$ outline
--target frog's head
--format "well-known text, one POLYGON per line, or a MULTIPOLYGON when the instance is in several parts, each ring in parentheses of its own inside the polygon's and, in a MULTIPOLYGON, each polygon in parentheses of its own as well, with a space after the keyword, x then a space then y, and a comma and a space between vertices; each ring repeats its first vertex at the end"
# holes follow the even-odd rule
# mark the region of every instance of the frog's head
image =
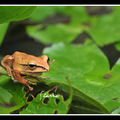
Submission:
POLYGON ((43 57, 33 57, 35 58, 31 57, 33 58, 27 63, 28 69, 27 70, 28 72, 32 72, 39 73, 40 71, 40 73, 44 72, 48 72, 50 69, 50 65, 49 61, 50 61, 49 57, 46 55, 41 56, 43 57))

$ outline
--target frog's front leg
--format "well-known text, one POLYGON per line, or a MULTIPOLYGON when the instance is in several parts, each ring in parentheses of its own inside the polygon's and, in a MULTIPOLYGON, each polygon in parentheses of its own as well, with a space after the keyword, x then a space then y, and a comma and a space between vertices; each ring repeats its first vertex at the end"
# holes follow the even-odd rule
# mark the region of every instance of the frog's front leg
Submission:
POLYGON ((35 84, 21 77, 20 72, 18 69, 13 69, 13 71, 14 75, 18 82, 19 82, 25 85, 32 91, 33 89, 33 87, 31 87, 27 84, 29 83, 35 85, 35 84))
POLYGON ((12 80, 16 80, 15 79, 13 76, 12 71, 12 67, 14 59, 13 56, 7 55, 2 59, 1 63, 6 69, 8 73, 8 76, 11 76, 12 80))

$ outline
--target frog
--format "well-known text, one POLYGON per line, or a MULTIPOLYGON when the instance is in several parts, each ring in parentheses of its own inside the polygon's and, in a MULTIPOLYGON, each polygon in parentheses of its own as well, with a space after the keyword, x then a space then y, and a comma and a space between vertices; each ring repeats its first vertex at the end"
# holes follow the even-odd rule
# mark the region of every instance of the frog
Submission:
POLYGON ((50 70, 50 65, 54 62, 56 61, 54 59, 51 63, 49 57, 46 55, 40 56, 42 57, 37 57, 33 55, 29 55, 29 54, 22 52, 16 51, 11 55, 7 55, 2 59, 1 63, 3 67, 7 70, 8 76, 10 76, 12 80, 17 80, 17 82, 22 83, 22 84, 27 86, 32 92, 33 89, 34 88, 29 85, 30 84, 36 85, 36 83, 34 83, 24 78, 23 75, 25 76, 29 76, 42 79, 50 79, 50 77, 37 77, 42 75, 42 73, 47 72, 50 70))

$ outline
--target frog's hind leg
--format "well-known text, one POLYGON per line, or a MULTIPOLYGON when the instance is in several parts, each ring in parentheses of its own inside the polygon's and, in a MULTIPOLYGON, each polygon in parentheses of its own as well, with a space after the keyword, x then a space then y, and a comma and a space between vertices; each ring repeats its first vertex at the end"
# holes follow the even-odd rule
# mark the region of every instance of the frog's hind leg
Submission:
POLYGON ((1 63, 3 67, 4 66, 6 69, 8 73, 8 76, 11 76, 12 80, 16 80, 15 79, 13 76, 12 70, 13 60, 14 62, 13 56, 7 55, 2 59, 1 63))

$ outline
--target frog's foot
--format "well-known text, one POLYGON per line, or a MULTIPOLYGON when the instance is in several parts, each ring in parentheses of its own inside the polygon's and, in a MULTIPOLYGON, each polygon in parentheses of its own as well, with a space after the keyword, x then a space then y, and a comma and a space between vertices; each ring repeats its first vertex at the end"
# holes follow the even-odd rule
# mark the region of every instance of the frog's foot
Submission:
POLYGON ((31 92, 33 89, 33 87, 30 87, 27 83, 29 83, 33 85, 37 85, 37 83, 32 83, 34 82, 26 81, 28 82, 25 84, 30 90, 31 92))
POLYGON ((33 87, 30 87, 27 83, 26 85, 29 89, 31 92, 33 89, 33 87))
POLYGON ((15 80, 15 77, 14 79, 12 71, 8 68, 7 67, 8 76, 10 76, 12 80, 15 80))
POLYGON ((50 77, 39 77, 37 78, 44 79, 50 79, 50 77))
POLYGON ((16 80, 15 79, 12 74, 9 74, 8 72, 8 76, 10 76, 12 80, 16 80))
POLYGON ((16 80, 15 79, 12 75, 11 78, 12 80, 16 80))

